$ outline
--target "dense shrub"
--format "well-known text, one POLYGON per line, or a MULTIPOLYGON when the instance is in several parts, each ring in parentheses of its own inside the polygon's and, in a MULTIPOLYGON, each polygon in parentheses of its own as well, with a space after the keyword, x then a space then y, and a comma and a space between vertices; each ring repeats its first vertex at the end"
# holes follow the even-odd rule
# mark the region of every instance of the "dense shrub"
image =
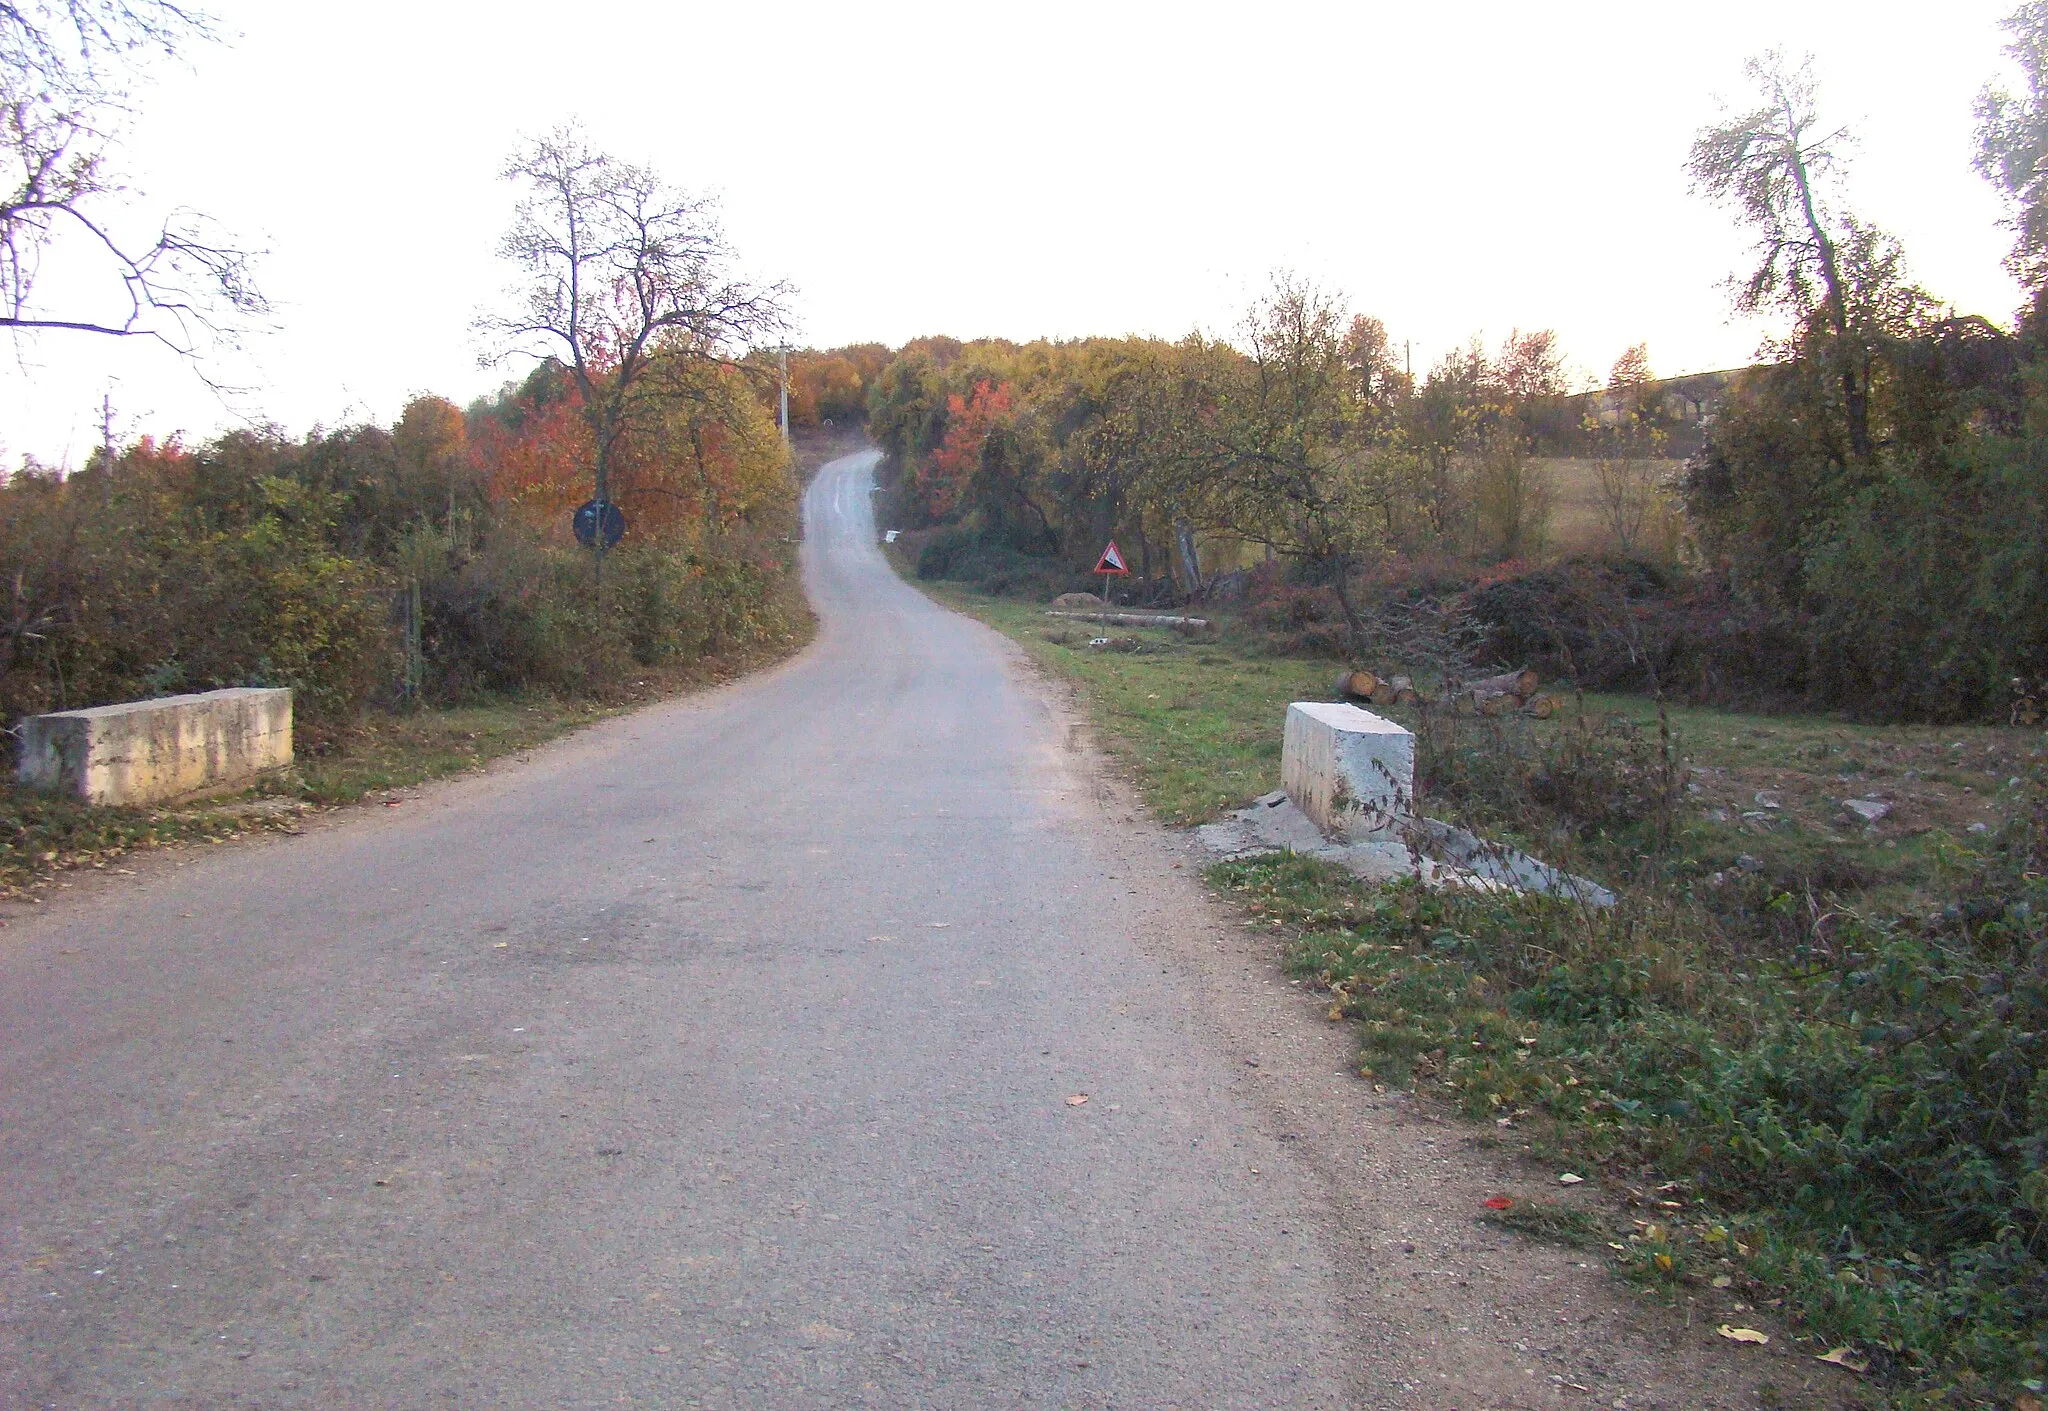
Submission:
POLYGON ((1425 706, 1415 726, 1417 794, 1454 810, 1457 817, 1546 842, 1561 837, 1583 842, 1646 831, 1653 845, 1674 827, 1683 781, 1683 767, 1670 737, 1615 715, 1569 711, 1556 727, 1537 730, 1523 717, 1467 717, 1425 706))
POLYGON ((288 479, 261 476, 235 502, 208 514, 180 495, 152 468, 81 475, 69 483, 20 475, 0 495, 0 563, 15 591, 0 667, 0 707, 10 719, 39 711, 232 685, 283 685, 297 691, 297 719, 315 742, 344 726, 389 669, 392 644, 386 624, 387 603, 374 568, 335 552, 327 543, 332 498, 288 479))
POLYGON ((647 515, 609 559, 602 607, 594 590, 590 555, 575 548, 553 514, 544 531, 520 498, 540 483, 535 465, 566 475, 575 470, 576 449, 534 437, 499 447, 521 477, 505 480, 518 494, 495 500, 488 475, 463 451, 464 418, 452 405, 417 399, 393 432, 365 426, 291 442, 274 432, 230 434, 194 452, 142 442, 66 478, 29 469, 0 484, 0 581, 11 590, 0 614, 0 707, 10 720, 35 712, 251 683, 293 687, 301 742, 320 748, 353 728, 366 703, 458 700, 482 691, 534 687, 572 694, 604 690, 639 670, 728 650, 782 629, 789 561, 780 536, 794 507, 794 483, 762 452, 724 484, 722 518, 647 515))
POLYGON ((1269 567, 1249 575, 1241 614, 1243 625, 1262 636, 1272 651, 1282 655, 1348 659, 1352 654, 1352 641, 1333 590, 1326 586, 1298 582, 1294 576, 1269 567))
POLYGON ((1900 472, 1894 467, 1851 495, 1817 530, 1807 546, 1805 580, 1819 689, 1831 701, 1854 704, 1868 713, 1918 718, 1956 719, 2000 713, 2010 698, 2009 681, 2048 673, 2048 479, 2048 457, 2039 441, 1983 439, 1959 447, 1941 479, 1900 472))
POLYGON ((534 685, 566 694, 602 690, 638 670, 724 652, 786 628, 776 587, 786 571, 777 560, 728 548, 718 552, 693 551, 689 546, 641 538, 606 555, 603 610, 597 609, 590 553, 547 541, 523 525, 509 524, 490 533, 476 551, 452 556, 422 580, 422 646, 428 699, 456 702, 482 692, 534 685))
POLYGON ((1596 690, 1663 690, 1677 698, 1712 704, 1772 705, 1806 698, 1811 694, 1812 624, 1795 612, 1769 610, 1737 599, 1713 581, 1685 580, 1658 566, 1630 560, 1574 559, 1487 581, 1469 593, 1470 610, 1487 631, 1483 659, 1536 668, 1548 679, 1596 690))
POLYGON ((925 539, 916 559, 916 572, 920 579, 965 582, 992 594, 1047 600, 1066 591, 1092 591, 1100 585, 1060 558, 1027 554, 971 523, 940 529, 925 539))
MULTIPOLYGON (((2041 567, 2048 542, 2042 439, 2043 393, 2031 326, 2019 340, 1979 319, 1951 318, 1895 330, 1854 353, 1871 368, 1869 446, 1858 452, 1835 397, 1836 356, 1801 345, 1789 361, 1743 374, 1686 470, 1683 490, 1708 580, 1757 615, 1795 626, 1807 660, 1800 688, 1808 700, 1869 715, 1942 720, 2001 715, 2014 677, 2037 678, 2048 665, 2048 588, 2041 567)), ((1769 682, 1781 663, 1768 655, 1757 662, 1756 675, 1769 682)))

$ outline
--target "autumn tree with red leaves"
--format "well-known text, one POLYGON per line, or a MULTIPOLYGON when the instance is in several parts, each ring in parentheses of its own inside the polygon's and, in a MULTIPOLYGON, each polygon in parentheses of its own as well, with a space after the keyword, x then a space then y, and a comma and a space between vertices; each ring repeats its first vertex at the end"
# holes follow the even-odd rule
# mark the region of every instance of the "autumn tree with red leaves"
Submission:
POLYGON ((979 466, 984 445, 995 426, 1011 414, 1015 388, 1009 383, 983 379, 977 381, 968 395, 952 394, 948 399, 947 424, 943 439, 929 456, 922 476, 925 507, 935 519, 948 515, 961 503, 967 486, 979 466))

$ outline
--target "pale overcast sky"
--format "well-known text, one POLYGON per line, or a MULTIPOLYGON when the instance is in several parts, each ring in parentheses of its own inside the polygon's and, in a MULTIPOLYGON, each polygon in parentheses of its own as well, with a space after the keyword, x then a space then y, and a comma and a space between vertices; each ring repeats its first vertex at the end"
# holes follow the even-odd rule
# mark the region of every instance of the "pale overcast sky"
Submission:
POLYGON ((480 369, 470 322, 507 278, 491 255, 513 195, 495 176, 519 136, 579 116, 601 145, 721 198, 726 226, 752 273, 795 283, 802 340, 821 345, 941 332, 963 337, 1227 331, 1280 266, 1320 281, 1413 342, 1416 370, 1471 335, 1553 326, 1581 371, 1601 374, 1628 343, 1645 338, 1660 373, 1732 366, 1751 355, 1760 330, 1729 323, 1722 280, 1744 253, 1726 217, 1688 195, 1682 165, 1692 132, 1742 89, 1741 59, 1770 45, 1814 53, 1830 111, 1861 138, 1851 189, 1858 209, 1902 237, 1920 282, 1962 309, 2007 319, 2019 297, 1998 264, 2007 244, 1994 194, 1970 168, 1972 97, 2001 67, 2000 1, 1728 0, 1712 6, 1347 3, 938 5, 437 3, 360 0, 344 6, 214 0, 227 43, 197 50, 146 88, 125 171, 151 204, 201 208, 257 248, 279 328, 215 374, 252 390, 229 408, 163 352, 74 334, 22 342, 0 374, 0 456, 81 461, 97 437, 99 399, 110 386, 122 432, 203 436, 245 417, 289 428, 392 417, 415 390, 467 400, 520 369, 480 369))

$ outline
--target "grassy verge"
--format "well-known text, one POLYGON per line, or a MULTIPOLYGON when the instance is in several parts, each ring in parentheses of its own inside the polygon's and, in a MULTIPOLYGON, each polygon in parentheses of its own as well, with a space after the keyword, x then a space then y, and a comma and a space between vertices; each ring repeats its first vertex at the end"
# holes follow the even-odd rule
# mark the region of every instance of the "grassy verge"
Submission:
POLYGON ((1280 767, 1280 726, 1288 701, 1326 696, 1335 668, 1331 664, 1255 655, 1223 641, 1153 629, 1106 628, 1045 617, 1043 607, 992 597, 945 584, 919 584, 939 600, 1006 633, 1046 668, 1082 684, 1088 709, 1105 744, 1133 768, 1145 801, 1159 817, 1179 825, 1202 821, 1277 787, 1280 767), (1113 633, 1114 648, 1090 648, 1090 639, 1113 633))
MULTIPOLYGON (((1667 713, 1684 776, 1676 850, 1659 862, 1665 872, 1703 885, 1716 873, 1764 876, 1786 887, 1903 896, 1935 884, 1943 856, 1976 827, 1986 833, 2006 815, 2017 780, 2044 757, 2039 733, 1980 727, 1865 726, 1817 716, 1772 716, 1682 708, 1667 713), (1881 798, 1893 811, 1872 828, 1841 808, 1848 798, 1881 798)), ((993 597, 955 585, 922 583, 935 598, 1004 632, 1046 668, 1083 686, 1088 710, 1106 743, 1130 767, 1149 806, 1165 821, 1184 825, 1206 820, 1279 786, 1281 725, 1288 701, 1328 698, 1335 662, 1271 655, 1262 642, 1227 625, 1208 636, 1048 619, 1040 605, 993 597), (1108 635, 1110 646, 1090 647, 1092 638, 1108 635)), ((1588 695, 1566 699, 1566 710, 1550 721, 1485 722, 1444 743, 1433 794, 1425 777, 1422 806, 1513 834, 1517 821, 1474 780, 1507 753, 1538 760, 1588 721, 1611 740, 1625 734, 1653 741, 1659 729, 1656 706, 1640 697, 1588 695)), ((1641 838, 1602 822, 1562 845, 1606 880, 1623 878, 1638 866, 1641 838)), ((1386 711, 1414 729, 1424 724, 1416 711, 1386 711)), ((1555 852, 1561 840, 1525 836, 1521 840, 1555 852)))
MULTIPOLYGON (((1289 934, 1294 972, 1329 996, 1331 1019, 1356 1024, 1368 1074, 1436 1096, 1558 1169, 1605 1176, 1633 1207, 1617 1230, 1561 1223, 1545 1208, 1499 1213, 1541 1237, 1608 1246, 1618 1266, 1650 1288, 1690 1291, 1736 1324, 1771 1309, 1814 1354, 1835 1350, 1865 1369, 1873 1402, 2037 1409, 2048 1367, 2048 809, 2039 736, 2006 730, 1859 726, 1825 718, 1657 710, 1640 699, 1585 697, 1549 722, 1414 718, 1427 805, 1618 886, 1623 904, 1605 912, 1536 899, 1371 886, 1298 857, 1219 866, 1210 882, 1289 934), (1871 828, 1843 812, 1844 798, 1880 799, 1893 811, 1871 828)), ((1277 785, 1280 724, 1287 699, 1326 698, 1332 663, 1270 656, 1227 625, 1211 639, 1059 624, 1038 608, 944 587, 937 595, 1015 637, 1036 660, 1081 684, 1097 724, 1164 819, 1191 823, 1277 785)))
POLYGON ((483 767, 495 760, 545 744, 580 727, 667 697, 717 684, 791 655, 810 640, 815 623, 793 585, 782 617, 791 627, 747 648, 682 666, 653 671, 601 699, 566 699, 537 691, 400 714, 372 710, 340 748, 303 758, 289 773, 265 779, 246 791, 176 806, 152 808, 103 807, 8 785, 0 786, 0 897, 28 897, 59 873, 76 869, 117 870, 120 860, 132 852, 191 843, 221 843, 236 835, 264 831, 296 831, 307 810, 349 805, 380 794, 483 767))

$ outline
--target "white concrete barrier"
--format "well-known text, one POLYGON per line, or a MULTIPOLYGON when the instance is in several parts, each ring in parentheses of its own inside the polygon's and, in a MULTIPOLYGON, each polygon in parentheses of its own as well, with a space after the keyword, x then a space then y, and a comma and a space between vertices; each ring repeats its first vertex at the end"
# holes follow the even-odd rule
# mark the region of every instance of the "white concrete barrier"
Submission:
POLYGON ((1408 729, 1348 703, 1294 702, 1288 707, 1283 744, 1282 781, 1287 795, 1319 826, 1329 831, 1387 827, 1396 815, 1411 812, 1414 794, 1414 739, 1408 729))
POLYGON ((232 786, 292 763, 292 691, 280 688, 237 688, 41 715, 22 721, 18 778, 28 786, 67 793, 100 804, 147 804, 232 786))

